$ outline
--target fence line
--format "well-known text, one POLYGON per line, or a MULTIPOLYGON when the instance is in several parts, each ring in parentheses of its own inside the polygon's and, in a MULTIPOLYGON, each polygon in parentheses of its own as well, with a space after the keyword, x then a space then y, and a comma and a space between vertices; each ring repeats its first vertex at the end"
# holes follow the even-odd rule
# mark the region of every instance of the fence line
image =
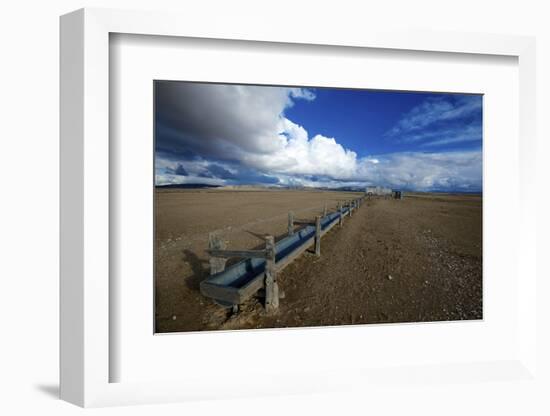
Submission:
POLYGON ((264 289, 265 295, 265 308, 268 313, 276 311, 279 305, 279 289, 276 274, 311 247, 317 257, 321 255, 321 238, 336 225, 343 226, 345 216, 352 217, 354 211, 361 206, 366 196, 361 197, 338 204, 335 212, 329 212, 327 204, 323 206, 323 215, 317 215, 314 220, 304 219, 296 219, 292 210, 288 214, 288 229, 287 236, 275 243, 274 236, 269 235, 265 237, 265 250, 227 250, 223 241, 214 233, 209 234, 209 246, 208 250, 211 276, 200 283, 200 290, 203 295, 212 299, 221 306, 232 307, 234 312, 238 311, 239 305, 257 293, 260 289, 264 289), (226 268, 225 265, 228 258, 243 258, 240 262, 226 268), (295 228, 302 225, 300 229, 295 228))

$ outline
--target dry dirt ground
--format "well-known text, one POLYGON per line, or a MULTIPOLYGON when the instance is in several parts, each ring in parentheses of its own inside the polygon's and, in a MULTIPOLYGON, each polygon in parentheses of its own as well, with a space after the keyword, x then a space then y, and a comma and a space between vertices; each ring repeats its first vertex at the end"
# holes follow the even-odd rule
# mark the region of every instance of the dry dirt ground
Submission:
POLYGON ((156 332, 163 332, 284 327, 477 319, 482 319, 482 196, 431 194, 407 194, 403 200, 371 199, 345 221, 343 228, 334 227, 322 240, 320 258, 306 253, 278 274, 278 282, 285 294, 277 314, 265 315, 261 298, 254 298, 242 305, 239 313, 234 314, 199 294, 199 283, 209 275, 207 254, 208 233, 215 231, 226 241, 228 249, 247 249, 260 247, 266 234, 285 237, 288 211, 293 210, 297 218, 312 218, 321 213, 325 203, 333 209, 337 202, 356 198, 359 194, 340 192, 278 190, 156 190, 156 276, 155 280, 156 332))

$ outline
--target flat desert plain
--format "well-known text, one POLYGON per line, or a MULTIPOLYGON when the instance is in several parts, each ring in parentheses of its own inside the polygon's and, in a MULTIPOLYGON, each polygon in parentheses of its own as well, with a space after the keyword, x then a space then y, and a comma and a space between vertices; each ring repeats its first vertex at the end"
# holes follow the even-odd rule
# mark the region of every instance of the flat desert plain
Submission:
POLYGON ((324 203, 332 210, 338 202, 357 198, 361 193, 313 190, 229 189, 167 189, 157 188, 155 198, 156 218, 155 283, 156 332, 169 332, 381 323, 415 322, 482 319, 482 197, 478 195, 463 195, 424 193, 407 193, 402 200, 374 198, 365 201, 351 218, 346 217, 343 228, 335 227, 322 238, 320 258, 306 252, 277 275, 284 296, 277 313, 268 316, 264 311, 261 298, 250 298, 236 315, 201 295, 198 284, 209 276, 207 248, 209 232, 216 232, 227 244, 227 249, 251 249, 263 246, 266 233, 282 238, 286 235, 288 211, 293 210, 297 219, 312 219, 323 212, 324 203))

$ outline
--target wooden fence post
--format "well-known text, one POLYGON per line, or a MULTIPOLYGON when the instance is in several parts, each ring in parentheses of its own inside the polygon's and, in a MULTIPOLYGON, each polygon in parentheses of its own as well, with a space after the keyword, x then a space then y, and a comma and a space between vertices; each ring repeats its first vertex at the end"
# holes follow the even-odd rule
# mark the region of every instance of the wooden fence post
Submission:
POLYGON ((315 254, 318 258, 320 256, 321 252, 320 253, 321 247, 321 217, 317 215, 315 223, 315 254))
MULTIPOLYGON (((225 258, 210 256, 209 260, 210 270, 210 276, 224 271, 227 259, 225 258)), ((209 233, 209 248, 215 250, 225 250, 226 246, 225 242, 217 235, 214 233, 209 233)))
POLYGON ((352 216, 353 206, 351 201, 348 202, 349 211, 349 215, 350 217, 352 216))
POLYGON ((340 229, 342 227, 343 223, 343 203, 342 205, 339 201, 338 203, 338 210, 340 214, 339 225, 340 229))
POLYGON ((266 244, 266 255, 265 278, 265 306, 266 312, 270 313, 276 311, 279 305, 279 294, 275 266, 275 244, 273 236, 266 236, 265 240, 266 244))
POLYGON ((290 236, 294 235, 294 215, 292 211, 289 211, 288 216, 288 235, 290 236))

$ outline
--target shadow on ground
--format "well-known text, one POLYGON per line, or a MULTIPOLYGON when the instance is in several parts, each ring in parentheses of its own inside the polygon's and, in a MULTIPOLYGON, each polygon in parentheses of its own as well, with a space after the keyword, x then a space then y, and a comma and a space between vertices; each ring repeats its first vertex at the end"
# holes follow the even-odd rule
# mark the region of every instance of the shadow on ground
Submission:
POLYGON ((38 384, 40 385, 35 385, 36 390, 40 391, 41 392, 45 395, 50 397, 51 398, 55 399, 59 399, 59 385, 57 384, 38 384))

